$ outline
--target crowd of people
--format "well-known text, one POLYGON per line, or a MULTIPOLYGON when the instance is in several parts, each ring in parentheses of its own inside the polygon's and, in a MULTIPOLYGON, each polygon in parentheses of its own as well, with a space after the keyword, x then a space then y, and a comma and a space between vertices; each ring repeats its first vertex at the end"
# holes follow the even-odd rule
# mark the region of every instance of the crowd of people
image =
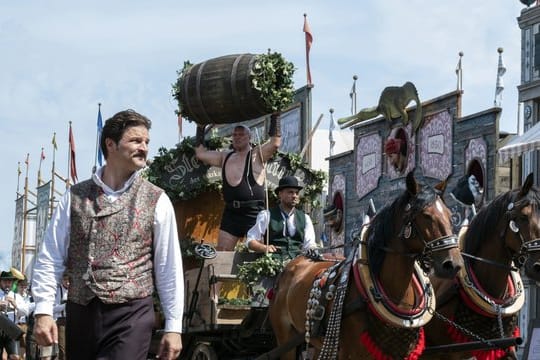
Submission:
MULTIPOLYGON (((12 273, 12 269, 0 272, 0 311, 4 317, 8 319, 12 325, 13 323, 21 330, 15 331, 0 326, 0 353, 3 353, 1 359, 24 359, 31 360, 38 359, 39 351, 33 336, 33 330, 35 303, 33 299, 28 279, 23 275, 22 277, 12 273)), ((63 280, 57 287, 57 293, 54 308, 54 318, 58 327, 58 347, 56 359, 65 360, 65 307, 69 285, 69 280, 67 276, 64 276, 63 280)))
MULTIPOLYGON (((18 279, 9 271, 1 272, 0 279, 3 294, 0 298, 0 310, 25 333, 18 342, 0 330, 0 344, 9 359, 36 359, 40 351, 50 347, 57 359, 146 359, 155 324, 154 301, 157 295, 164 318, 163 336, 159 345, 158 355, 159 359, 177 359, 182 349, 182 322, 184 307, 184 288, 182 259, 173 204, 164 191, 140 175, 147 162, 151 120, 132 110, 124 110, 105 121, 99 144, 106 161, 104 166, 97 169, 90 179, 75 184, 66 191, 56 208, 47 229, 33 269, 31 285, 26 278, 18 279)), ((297 208, 302 187, 294 176, 284 176, 275 190, 279 202, 269 210, 265 190, 265 163, 275 154, 281 143, 279 112, 271 115, 268 140, 258 146, 251 145, 251 130, 243 125, 235 126, 232 135, 232 148, 227 151, 211 151, 204 148, 204 128, 198 127, 196 157, 204 163, 222 168, 224 208, 217 244, 218 250, 233 250, 242 238, 251 251, 272 253, 285 259, 297 256, 300 252, 317 246, 313 224, 309 215, 297 208)))

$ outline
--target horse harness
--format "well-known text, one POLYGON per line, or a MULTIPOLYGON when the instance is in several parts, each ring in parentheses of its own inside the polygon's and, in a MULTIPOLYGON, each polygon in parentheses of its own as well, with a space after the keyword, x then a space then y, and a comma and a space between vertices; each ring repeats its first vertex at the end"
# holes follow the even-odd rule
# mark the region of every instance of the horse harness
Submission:
MULTIPOLYGON (((361 266, 368 265, 367 259, 358 259, 358 249, 362 243, 365 247, 367 243, 363 240, 367 232, 367 224, 361 234, 353 239, 352 249, 346 259, 336 263, 321 271, 315 278, 307 303, 304 339, 307 345, 312 337, 324 336, 323 345, 319 359, 335 359, 338 350, 340 327, 342 317, 366 308, 369 303, 375 301, 383 301, 382 297, 371 298, 365 294, 344 305, 344 301, 351 272, 355 258, 361 266), (326 316, 327 304, 333 300, 331 312, 326 316)), ((422 253, 400 253, 404 256, 414 257, 425 271, 429 269, 432 253, 458 246, 458 237, 454 234, 444 236, 427 242, 412 217, 410 204, 405 207, 406 214, 405 225, 399 233, 401 238, 409 239, 414 231, 424 244, 424 249, 422 253)), ((383 251, 397 253, 394 249, 383 247, 383 251)), ((429 284, 430 289, 421 289, 432 296, 433 292, 429 284)), ((378 290, 371 288, 369 292, 377 292, 378 290)), ((415 323, 423 325, 423 320, 415 323)), ((315 260, 321 260, 317 257, 310 257, 315 260)), ((412 321, 410 327, 415 327, 412 321)), ((431 316, 425 311, 426 316, 431 316)), ((394 326, 393 322, 388 323, 394 326)))
POLYGON ((507 207, 507 211, 505 215, 508 219, 508 226, 504 228, 504 230, 501 236, 504 237, 506 234, 507 229, 510 229, 513 233, 518 235, 520 239, 521 244, 520 251, 515 254, 511 259, 520 267, 524 265, 530 253, 540 251, 540 238, 537 238, 526 241, 524 239, 520 229, 515 220, 515 218, 518 216, 514 214, 517 213, 523 208, 528 205, 528 201, 524 200, 521 200, 516 202, 510 202, 507 207))
POLYGON ((454 295, 458 294, 462 300, 458 302, 455 319, 461 319, 459 323, 447 318, 435 311, 435 315, 454 328, 450 330, 454 337, 461 337, 465 335, 490 345, 488 339, 492 339, 498 336, 502 338, 511 333, 517 325, 517 314, 523 305, 524 301, 524 288, 520 277, 519 270, 525 263, 531 252, 540 251, 540 238, 525 241, 520 229, 515 220, 517 212, 528 204, 523 200, 509 203, 505 214, 508 224, 500 234, 503 239, 509 229, 520 238, 521 245, 520 250, 511 256, 512 264, 508 265, 463 252, 462 255, 470 259, 480 261, 490 265, 509 270, 507 295, 502 299, 495 299, 485 293, 479 284, 469 263, 458 274, 455 284, 442 294, 438 299, 439 306, 447 303, 454 295), (470 329, 475 328, 474 333, 470 329))
POLYGON ((523 305, 524 299, 524 290, 520 275, 519 270, 525 263, 530 253, 540 251, 540 239, 537 238, 526 241, 525 240, 518 225, 515 220, 520 210, 528 204, 527 200, 522 200, 515 203, 511 202, 507 205, 507 210, 505 214, 508 224, 500 234, 501 238, 505 237, 508 229, 519 237, 521 244, 520 250, 511 256, 512 264, 508 265, 484 258, 463 252, 462 255, 470 259, 480 261, 490 265, 509 270, 510 274, 508 279, 509 287, 513 291, 505 298, 496 300, 487 295, 481 287, 475 277, 470 264, 463 267, 458 274, 458 280, 457 289, 464 292, 468 297, 474 306, 478 308, 489 316, 509 316, 518 312, 523 305))
MULTIPOLYGON (((432 253, 435 252, 457 247, 459 242, 457 235, 453 234, 442 236, 433 240, 427 241, 422 234, 413 218, 415 214, 411 210, 411 205, 407 204, 405 208, 406 215, 405 220, 406 224, 400 234, 403 239, 409 239, 414 231, 424 244, 424 249, 422 253, 418 254, 417 253, 403 254, 402 255, 416 258, 424 271, 429 271, 432 258, 432 253)), ((383 249, 387 252, 395 252, 394 250, 384 247, 383 249)))

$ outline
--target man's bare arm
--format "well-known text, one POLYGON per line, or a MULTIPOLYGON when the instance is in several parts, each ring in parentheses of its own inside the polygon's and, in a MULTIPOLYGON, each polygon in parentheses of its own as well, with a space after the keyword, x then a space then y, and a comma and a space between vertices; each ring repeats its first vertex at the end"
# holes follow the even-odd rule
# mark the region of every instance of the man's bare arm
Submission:
POLYGON ((277 151, 281 144, 281 134, 280 113, 273 113, 271 117, 268 136, 269 134, 270 138, 268 141, 261 145, 261 153, 263 162, 267 162, 277 151))
POLYGON ((221 167, 223 160, 223 153, 218 151, 210 150, 206 149, 204 145, 204 140, 207 126, 197 125, 196 131, 195 146, 195 154, 197 159, 208 165, 213 166, 221 167))
POLYGON ((208 150, 201 144, 195 148, 195 154, 197 159, 206 164, 212 166, 222 167, 223 158, 224 152, 217 151, 213 150, 208 150))

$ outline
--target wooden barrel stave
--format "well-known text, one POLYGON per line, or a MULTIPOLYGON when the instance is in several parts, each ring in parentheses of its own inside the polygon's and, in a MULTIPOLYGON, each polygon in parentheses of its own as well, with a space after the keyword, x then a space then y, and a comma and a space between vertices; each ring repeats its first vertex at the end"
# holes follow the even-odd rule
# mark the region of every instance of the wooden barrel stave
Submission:
POLYGON ((229 55, 208 60, 192 66, 185 74, 182 79, 182 88, 181 99, 183 115, 199 124, 217 124, 238 122, 248 120, 262 116, 269 112, 257 90, 253 88, 251 72, 256 60, 256 54, 241 54, 239 55, 229 55))

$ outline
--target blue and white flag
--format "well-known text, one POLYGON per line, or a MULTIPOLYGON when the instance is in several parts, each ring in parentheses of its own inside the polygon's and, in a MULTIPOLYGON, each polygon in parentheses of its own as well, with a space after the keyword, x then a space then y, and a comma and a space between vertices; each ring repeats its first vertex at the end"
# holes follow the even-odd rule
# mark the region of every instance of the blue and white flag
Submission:
POLYGON ((101 137, 103 125, 102 122, 102 117, 100 107, 98 108, 97 127, 97 144, 98 152, 97 159, 99 166, 102 166, 103 158, 103 156, 100 144, 101 144, 101 137))

